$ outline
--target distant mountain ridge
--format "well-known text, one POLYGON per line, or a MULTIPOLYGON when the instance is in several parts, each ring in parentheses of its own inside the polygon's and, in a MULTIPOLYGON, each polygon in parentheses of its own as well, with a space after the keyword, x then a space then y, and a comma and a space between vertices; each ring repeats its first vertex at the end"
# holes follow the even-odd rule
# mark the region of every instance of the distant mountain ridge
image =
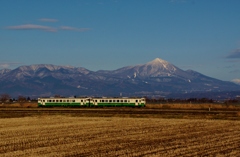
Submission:
POLYGON ((121 93, 126 96, 147 96, 162 97, 171 96, 171 94, 182 94, 200 92, 221 92, 238 91, 240 86, 227 81, 223 81, 209 77, 197 72, 190 70, 185 71, 170 63, 157 57, 156 59, 147 63, 134 66, 128 66, 114 70, 102 70, 94 72, 81 67, 59 66, 48 64, 41 64, 25 66, 21 66, 13 70, 5 69, 0 70, 0 93, 7 93, 13 96, 23 95, 35 97, 60 95, 67 96, 117 96, 121 93))

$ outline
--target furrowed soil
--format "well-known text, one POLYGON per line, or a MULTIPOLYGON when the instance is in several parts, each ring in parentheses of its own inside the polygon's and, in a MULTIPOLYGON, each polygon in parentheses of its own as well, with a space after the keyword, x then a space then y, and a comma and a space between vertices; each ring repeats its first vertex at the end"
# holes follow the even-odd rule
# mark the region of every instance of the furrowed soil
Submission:
POLYGON ((140 114, 141 109, 137 109, 137 114, 133 117, 129 116, 128 113, 134 113, 133 109, 128 109, 118 116, 113 112, 117 109, 109 109, 103 114, 100 109, 91 110, 87 113, 88 109, 71 109, 75 112, 64 112, 64 109, 48 109, 50 112, 32 109, 35 113, 26 114, 32 110, 19 111, 20 113, 13 114, 18 111, 15 109, 9 109, 0 111, 4 112, 11 111, 9 114, 13 117, 4 117, 0 118, 0 156, 8 157, 17 156, 109 156, 165 156, 169 157, 182 156, 225 156, 234 157, 240 155, 240 121, 234 120, 222 120, 204 119, 198 118, 194 119, 184 118, 163 118, 156 116, 160 113, 150 114, 146 111, 143 112, 149 114, 140 114), (101 117, 101 114, 106 115, 101 117), (97 114, 94 115, 92 111, 97 114), (112 114, 105 114, 109 112, 112 114), (15 116, 19 118, 12 118, 15 116))

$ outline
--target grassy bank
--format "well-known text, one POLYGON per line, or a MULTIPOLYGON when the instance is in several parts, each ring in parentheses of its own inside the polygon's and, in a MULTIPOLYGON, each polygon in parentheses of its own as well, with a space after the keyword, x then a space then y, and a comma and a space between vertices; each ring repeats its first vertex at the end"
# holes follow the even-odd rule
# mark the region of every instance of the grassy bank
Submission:
MULTIPOLYGON (((183 103, 168 103, 160 104, 162 103, 155 104, 151 103, 147 103, 145 108, 152 109, 174 109, 193 110, 208 110, 212 111, 217 110, 223 110, 228 111, 228 110, 237 111, 239 110, 240 112, 240 105, 236 104, 223 104, 205 103, 199 103, 195 104, 183 103)), ((37 102, 23 102, 21 103, 17 102, 13 102, 15 103, 10 103, 0 104, 0 108, 36 108, 38 107, 37 102)))

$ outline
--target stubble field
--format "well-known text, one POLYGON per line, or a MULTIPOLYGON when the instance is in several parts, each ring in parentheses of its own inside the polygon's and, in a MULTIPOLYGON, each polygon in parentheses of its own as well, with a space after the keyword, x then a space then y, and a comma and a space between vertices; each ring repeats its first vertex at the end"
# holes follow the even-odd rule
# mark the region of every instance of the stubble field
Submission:
POLYGON ((152 118, 111 117, 78 117, 67 115, 37 115, 39 116, 16 118, 0 118, 0 156, 77 156, 166 156, 170 157, 179 156, 238 156, 240 153, 240 121, 228 120, 191 119, 174 119, 152 118))

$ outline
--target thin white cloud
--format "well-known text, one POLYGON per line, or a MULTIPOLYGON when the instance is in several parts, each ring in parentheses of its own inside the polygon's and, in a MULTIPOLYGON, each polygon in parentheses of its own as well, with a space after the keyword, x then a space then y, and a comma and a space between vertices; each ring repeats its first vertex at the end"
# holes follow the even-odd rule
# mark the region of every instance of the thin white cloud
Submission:
POLYGON ((58 22, 58 20, 56 19, 44 18, 40 18, 42 19, 38 19, 39 21, 44 22, 58 22))
POLYGON ((235 50, 227 56, 226 57, 226 58, 233 59, 240 58, 240 49, 237 49, 235 50))
POLYGON ((57 28, 58 27, 52 27, 41 25, 30 24, 26 24, 26 25, 8 26, 7 25, 6 29, 11 30, 38 30, 52 32, 56 32, 60 30, 71 31, 81 32, 85 32, 90 30, 90 28, 79 28, 67 26, 61 26, 57 28))
POLYGON ((52 27, 40 25, 31 24, 28 24, 24 25, 10 26, 6 27, 6 29, 13 30, 40 30, 52 32, 56 32, 57 30, 57 29, 52 27))
POLYGON ((6 69, 10 67, 10 65, 6 63, 0 63, 0 69, 6 69))
POLYGON ((78 28, 67 26, 61 26, 60 29, 63 30, 75 31, 82 32, 88 31, 91 29, 89 28, 78 28))
POLYGON ((21 65, 23 63, 13 62, 6 62, 2 61, 4 62, 0 62, 0 69, 6 69, 17 66, 21 65))
POLYGON ((240 84, 240 79, 233 79, 232 82, 237 83, 235 84, 240 84))

